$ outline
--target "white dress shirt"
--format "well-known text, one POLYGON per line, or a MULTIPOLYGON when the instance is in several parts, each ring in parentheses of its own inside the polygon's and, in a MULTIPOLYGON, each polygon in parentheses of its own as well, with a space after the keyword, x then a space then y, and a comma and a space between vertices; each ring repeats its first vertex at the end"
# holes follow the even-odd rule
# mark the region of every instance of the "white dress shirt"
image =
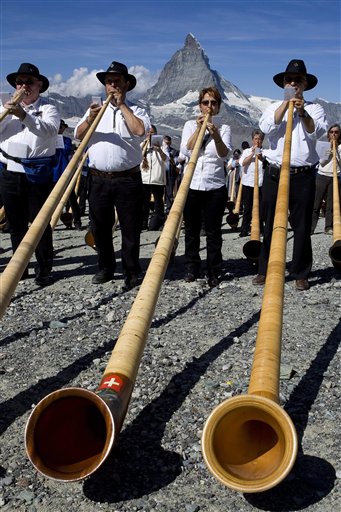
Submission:
MULTIPOLYGON (((243 152, 240 158, 240 163, 243 168, 242 181, 242 185, 252 187, 254 187, 255 163, 255 154, 251 161, 248 165, 244 163, 244 160, 252 154, 252 148, 246 148, 243 152)), ((261 188, 263 181, 263 174, 262 161, 258 160, 258 184, 261 188)))
MULTIPOLYGON (((306 112, 313 118, 315 126, 315 131, 309 134, 305 128, 303 118, 299 117, 297 112, 295 112, 293 121, 292 140, 290 163, 293 167, 310 165, 314 165, 318 163, 319 157, 316 151, 316 141, 327 131, 327 123, 324 111, 320 104, 306 103, 305 108, 306 112)), ((275 124, 275 112, 282 102, 280 101, 269 106, 263 114, 260 120, 259 125, 260 129, 268 136, 270 148, 263 151, 263 154, 271 164, 281 165, 283 153, 288 111, 286 112, 282 122, 278 125, 275 124)))
MULTIPOLYGON (((130 169, 140 164, 142 159, 142 153, 140 145, 151 127, 149 118, 145 110, 126 101, 126 105, 133 111, 134 115, 143 121, 145 128, 145 133, 141 136, 133 135, 129 130, 123 115, 119 109, 111 104, 107 107, 95 131, 92 135, 88 147, 89 168, 94 168, 100 171, 108 172, 123 171, 130 169)), ((89 108, 77 125, 74 132, 76 137, 77 128, 89 116, 90 110, 89 108)))
MULTIPOLYGON (((7 115, 0 124, 0 147, 7 153, 12 156, 18 156, 11 153, 10 148, 14 148, 17 143, 27 146, 26 158, 34 158, 51 156, 55 154, 57 137, 60 123, 60 117, 55 106, 49 104, 47 100, 39 97, 33 104, 26 106, 22 105, 26 113, 25 120, 21 121, 15 116, 11 115, 7 115)), ((6 164, 8 163, 7 159, 0 152, 0 161, 6 164)), ((21 165, 16 172, 25 172, 21 165)), ((2 106, 0 111, 5 110, 2 106)))
MULTIPOLYGON (((214 140, 210 137, 205 147, 201 149, 199 155, 191 183, 190 188, 194 190, 201 190, 205 191, 217 189, 226 185, 224 169, 224 158, 218 157, 214 140)), ((191 152, 186 146, 188 141, 197 128, 197 124, 195 120, 191 120, 186 122, 183 129, 180 149, 181 153, 187 157, 191 157, 191 152)), ((231 139, 231 131, 229 126, 222 124, 216 119, 214 123, 217 127, 222 140, 229 150, 232 150, 231 139)))
MULTIPOLYGON (((331 149, 331 153, 328 159, 320 159, 318 171, 318 174, 330 177, 333 177, 333 154, 331 149)), ((341 160, 341 144, 337 146, 336 147, 336 167, 338 176, 340 176, 341 160)))

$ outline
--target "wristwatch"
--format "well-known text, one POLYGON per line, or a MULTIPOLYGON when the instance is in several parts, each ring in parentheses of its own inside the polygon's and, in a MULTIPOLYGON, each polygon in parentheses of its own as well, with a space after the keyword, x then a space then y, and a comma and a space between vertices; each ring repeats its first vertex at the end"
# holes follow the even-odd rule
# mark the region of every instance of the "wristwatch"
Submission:
POLYGON ((309 117, 309 115, 304 109, 303 114, 297 114, 300 116, 298 117, 305 118, 309 117))

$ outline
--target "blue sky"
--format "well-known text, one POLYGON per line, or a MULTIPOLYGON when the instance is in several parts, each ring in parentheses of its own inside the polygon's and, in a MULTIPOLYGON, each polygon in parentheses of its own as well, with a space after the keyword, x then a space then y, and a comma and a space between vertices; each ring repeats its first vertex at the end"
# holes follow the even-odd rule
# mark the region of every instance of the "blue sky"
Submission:
POLYGON ((17 70, 21 62, 32 62, 38 66, 42 74, 50 77, 51 89, 64 94, 84 95, 99 92, 101 87, 95 76, 96 71, 107 69, 112 60, 123 62, 137 75, 141 92, 156 81, 158 74, 176 51, 182 48, 187 34, 192 32, 209 58, 210 66, 241 89, 244 93, 272 98, 280 97, 278 88, 272 81, 273 75, 284 70, 291 58, 303 58, 309 71, 320 79, 317 87, 306 95, 308 100, 317 97, 336 102, 341 102, 340 16, 341 0, 278 0, 254 1, 206 0, 158 1, 106 0, 87 1, 81 0, 0 0, 0 81, 3 92, 11 90, 6 80, 6 74, 17 70))

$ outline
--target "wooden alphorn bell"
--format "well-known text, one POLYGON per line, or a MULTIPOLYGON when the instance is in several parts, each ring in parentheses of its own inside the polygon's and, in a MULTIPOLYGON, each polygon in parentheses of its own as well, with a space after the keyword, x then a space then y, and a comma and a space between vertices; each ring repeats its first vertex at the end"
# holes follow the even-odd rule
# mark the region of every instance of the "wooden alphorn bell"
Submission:
POLYGON ((293 119, 293 101, 289 105, 285 140, 271 244, 269 260, 254 357, 249 386, 248 394, 234 397, 223 402, 213 410, 204 427, 202 438, 202 448, 205 461, 210 471, 220 482, 234 490, 249 493, 265 491, 275 486, 288 475, 296 459, 298 445, 296 432, 290 417, 279 405, 279 383, 285 271, 289 197, 290 169, 290 157, 293 119))
POLYGON ((232 229, 236 229, 238 225, 239 219, 239 213, 241 204, 242 194, 242 183, 240 179, 240 182, 237 197, 235 206, 232 212, 229 213, 226 218, 226 222, 229 224, 232 229))
POLYGON ((183 179, 139 291, 127 317, 96 392, 78 388, 65 388, 50 394, 40 401, 31 414, 26 427, 25 438, 28 457, 36 469, 45 476, 62 481, 75 481, 87 477, 100 467, 109 454, 119 435, 126 413, 142 356, 149 329, 182 215, 190 184, 197 161, 209 117, 207 114, 202 125, 183 179))
MULTIPOLYGON (((65 224, 65 217, 63 221, 62 217, 65 213, 70 215, 69 212, 62 213, 64 207, 81 173, 84 164, 88 155, 87 150, 83 155, 74 174, 65 191, 59 203, 52 216, 50 224, 53 230, 54 230, 57 223, 60 218, 64 224, 65 224)), ((72 221, 72 212, 71 214, 71 223, 72 221)))
MULTIPOLYGON (((18 91, 15 92, 12 99, 12 102, 16 105, 21 102, 22 99, 25 93, 25 89, 23 88, 18 91)), ((8 115, 10 114, 10 110, 6 109, 4 111, 0 113, 0 122, 8 115)))
POLYGON ((237 170, 235 168, 232 173, 232 183, 230 189, 230 200, 227 201, 226 207, 228 208, 230 214, 231 212, 232 214, 234 207, 235 209, 235 190, 236 178, 236 174, 237 170))
POLYGON ((333 146, 332 145, 333 154, 333 243, 329 250, 329 255, 331 259, 333 265, 336 270, 341 270, 341 229, 340 206, 340 201, 339 186, 337 172, 337 140, 332 140, 333 146))
POLYGON ((88 143, 112 97, 111 93, 107 98, 102 107, 77 150, 74 154, 66 168, 28 230, 26 234, 7 265, 5 269, 0 276, 0 318, 2 317, 9 303, 19 281, 40 239, 50 220, 53 213, 66 189, 68 184, 72 177, 76 167, 88 143))
POLYGON ((257 262, 259 257, 261 245, 260 238, 260 229, 259 206, 259 183, 258 179, 259 173, 259 161, 258 156, 256 154, 255 159, 254 186, 253 197, 252 218, 250 240, 245 243, 243 247, 243 252, 247 259, 248 259, 255 263, 257 262))

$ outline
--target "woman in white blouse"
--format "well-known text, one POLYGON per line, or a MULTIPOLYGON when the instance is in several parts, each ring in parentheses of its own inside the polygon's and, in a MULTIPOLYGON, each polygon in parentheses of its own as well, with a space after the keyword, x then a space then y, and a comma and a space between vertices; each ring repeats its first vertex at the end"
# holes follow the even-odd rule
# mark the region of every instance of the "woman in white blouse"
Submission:
POLYGON ((222 268, 222 220, 227 199, 227 193, 225 181, 224 163, 231 147, 231 131, 229 126, 221 123, 219 119, 214 117, 219 113, 222 100, 220 93, 215 87, 209 87, 202 90, 199 95, 199 105, 200 113, 196 119, 186 122, 183 129, 181 144, 181 151, 185 156, 190 157, 205 116, 209 113, 210 117, 190 187, 184 211, 185 233, 185 259, 186 271, 185 282, 191 282, 200 276, 201 261, 200 254, 200 233, 203 219, 206 236, 207 266, 208 282, 210 286, 218 286, 222 268))

